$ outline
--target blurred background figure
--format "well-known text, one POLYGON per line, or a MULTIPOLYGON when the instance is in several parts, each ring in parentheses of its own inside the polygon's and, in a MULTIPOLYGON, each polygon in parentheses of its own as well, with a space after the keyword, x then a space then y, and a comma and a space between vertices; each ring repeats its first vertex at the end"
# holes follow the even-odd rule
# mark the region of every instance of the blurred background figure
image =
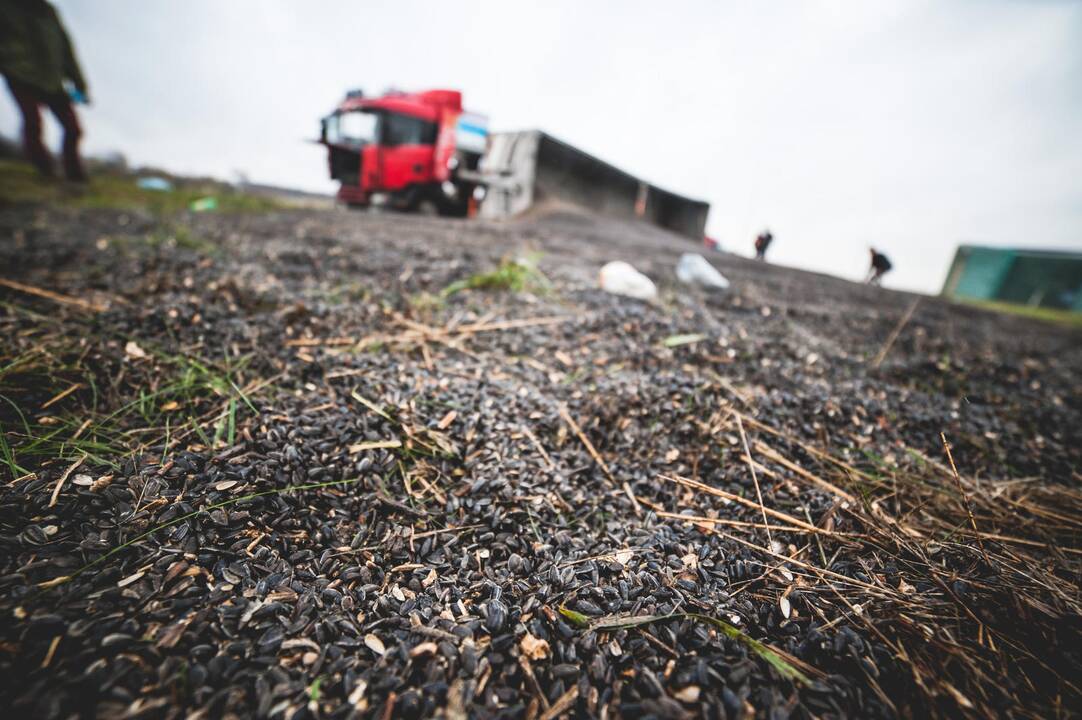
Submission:
POLYGON ((887 272, 891 270, 892 265, 887 256, 879 252, 873 248, 869 248, 871 259, 869 273, 866 282, 875 285, 879 285, 882 276, 887 272))
POLYGON ((80 128, 72 102, 87 102, 87 86, 69 38, 54 7, 44 0, 0 0, 0 69, 22 116, 24 149, 27 156, 41 174, 50 177, 54 174, 52 157, 42 142, 41 105, 48 107, 63 128, 63 162, 65 175, 70 181, 84 182, 86 177, 79 154, 80 128))
POLYGON ((769 230, 770 229, 766 229, 757 236, 755 241, 756 259, 761 260, 765 260, 765 255, 773 240, 773 236, 769 230))

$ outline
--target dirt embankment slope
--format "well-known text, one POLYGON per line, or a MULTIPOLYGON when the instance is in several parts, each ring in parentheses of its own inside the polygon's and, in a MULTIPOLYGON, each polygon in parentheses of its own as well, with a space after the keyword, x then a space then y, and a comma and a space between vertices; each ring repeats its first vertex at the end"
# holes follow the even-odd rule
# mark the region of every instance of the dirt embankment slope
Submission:
POLYGON ((641 227, 555 210, 503 225, 306 210, 210 215, 170 214, 14 207, 0 213, 0 473, 0 702, 27 717, 126 716, 419 717, 719 717, 1068 716, 1079 706, 1081 337, 1079 332, 922 298, 879 365, 874 361, 916 297, 718 254, 710 258, 734 285, 720 296, 677 284, 671 272, 684 241, 641 227), (628 260, 660 282, 661 301, 651 306, 597 290, 596 270, 611 258, 628 260), (505 261, 535 257, 539 273, 505 261), (950 440, 956 476, 940 433, 950 440))

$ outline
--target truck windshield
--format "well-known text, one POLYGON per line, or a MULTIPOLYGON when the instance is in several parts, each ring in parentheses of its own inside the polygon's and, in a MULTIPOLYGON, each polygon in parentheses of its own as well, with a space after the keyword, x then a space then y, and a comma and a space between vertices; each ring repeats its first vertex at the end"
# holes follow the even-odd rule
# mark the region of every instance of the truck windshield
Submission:
POLYGON ((438 128, 436 123, 405 115, 388 113, 385 120, 386 124, 383 140, 383 144, 390 147, 405 145, 431 145, 436 142, 438 128))
POLYGON ((380 116, 376 113, 361 111, 348 111, 333 114, 326 119, 326 127, 325 134, 326 142, 330 144, 352 146, 361 146, 376 142, 379 134, 380 116))

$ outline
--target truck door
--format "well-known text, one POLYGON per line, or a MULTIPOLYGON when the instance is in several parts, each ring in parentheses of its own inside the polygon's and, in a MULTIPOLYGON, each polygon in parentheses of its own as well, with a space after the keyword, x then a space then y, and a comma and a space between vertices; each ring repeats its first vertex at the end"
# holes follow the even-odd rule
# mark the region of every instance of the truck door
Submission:
POLYGON ((397 191, 415 185, 433 182, 433 156, 437 130, 436 123, 424 119, 402 114, 389 113, 384 116, 382 138, 380 144, 381 162, 380 162, 382 189, 388 191, 397 191))
POLYGON ((379 135, 380 117, 378 113, 362 110, 349 110, 335 113, 323 119, 322 141, 328 148, 331 177, 342 182, 343 188, 356 188, 367 193, 373 185, 378 186, 380 170, 377 144, 379 135))
POLYGON ((384 189, 382 180, 383 174, 382 170, 383 156, 381 145, 373 144, 361 148, 361 187, 366 193, 379 192, 384 189))

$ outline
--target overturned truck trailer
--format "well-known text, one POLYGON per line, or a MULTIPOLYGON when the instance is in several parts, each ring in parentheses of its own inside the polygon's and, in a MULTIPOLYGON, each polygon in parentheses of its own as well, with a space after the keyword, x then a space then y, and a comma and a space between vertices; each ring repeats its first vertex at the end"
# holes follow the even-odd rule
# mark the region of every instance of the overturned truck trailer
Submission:
POLYGON ((498 218, 514 216, 545 200, 553 199, 584 207, 605 215, 642 220, 695 240, 702 241, 709 208, 709 203, 681 196, 648 183, 543 132, 535 131, 491 134, 488 149, 482 162, 488 192, 480 210, 481 217, 498 218))

